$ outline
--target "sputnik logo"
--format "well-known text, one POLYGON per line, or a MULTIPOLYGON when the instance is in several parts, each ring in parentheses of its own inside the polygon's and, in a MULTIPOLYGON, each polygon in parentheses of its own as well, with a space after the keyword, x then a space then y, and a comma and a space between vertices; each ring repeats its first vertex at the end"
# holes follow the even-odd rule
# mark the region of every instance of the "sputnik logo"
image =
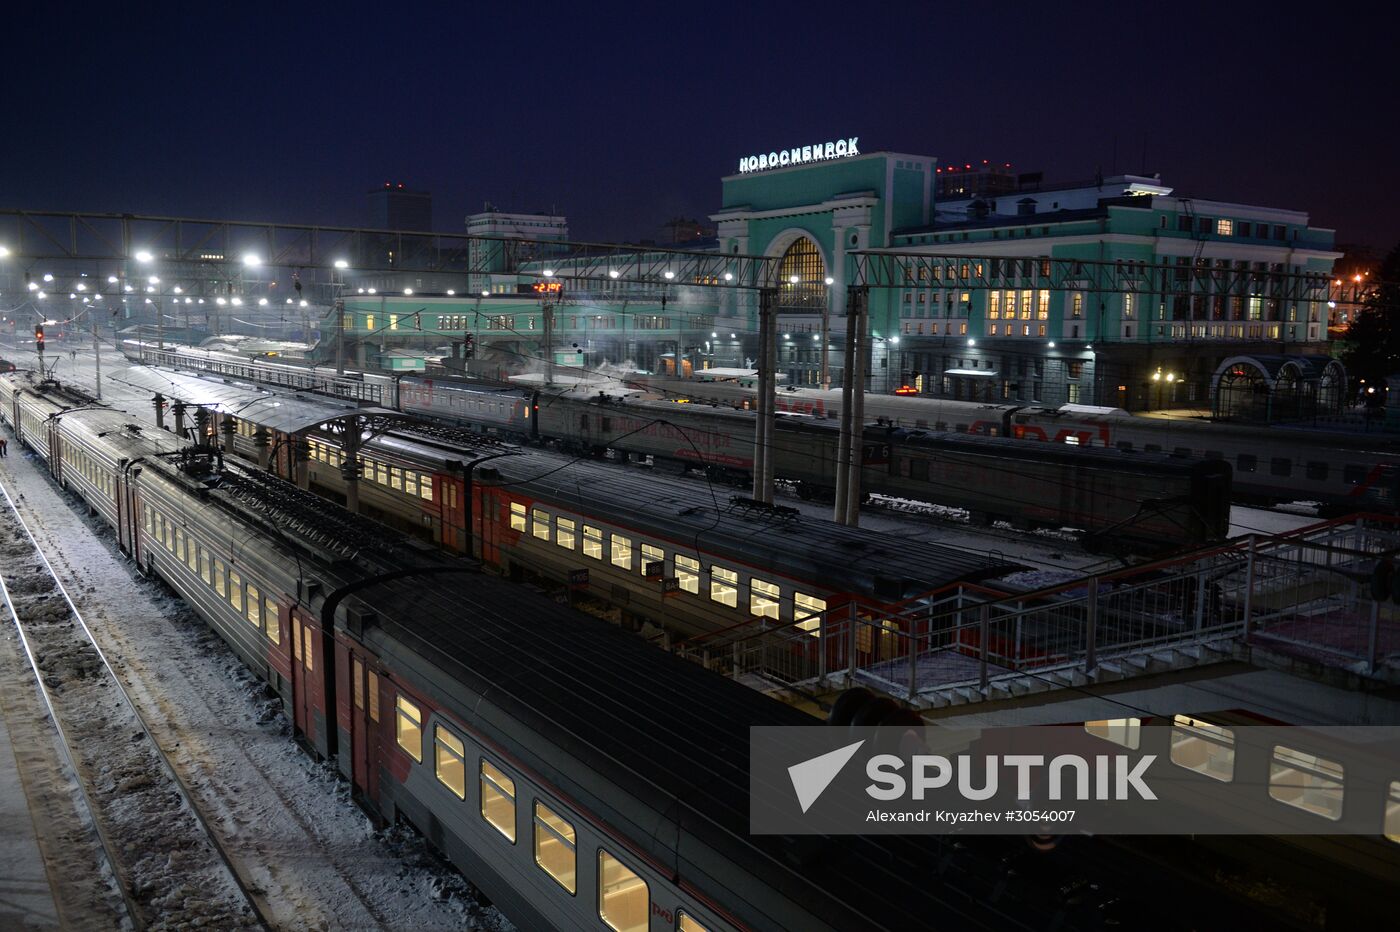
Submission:
POLYGON ((849 745, 790 766, 788 771, 803 814, 811 807, 865 742, 861 740, 849 745))

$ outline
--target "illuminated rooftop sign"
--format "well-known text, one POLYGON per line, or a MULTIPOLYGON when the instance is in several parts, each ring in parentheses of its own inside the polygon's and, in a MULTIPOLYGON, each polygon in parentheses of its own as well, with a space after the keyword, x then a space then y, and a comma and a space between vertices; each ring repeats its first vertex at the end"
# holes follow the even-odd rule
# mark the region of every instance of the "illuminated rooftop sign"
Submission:
POLYGON ((857 136, 843 139, 744 157, 739 160, 739 173, 748 173, 769 169, 805 164, 860 155, 857 136))

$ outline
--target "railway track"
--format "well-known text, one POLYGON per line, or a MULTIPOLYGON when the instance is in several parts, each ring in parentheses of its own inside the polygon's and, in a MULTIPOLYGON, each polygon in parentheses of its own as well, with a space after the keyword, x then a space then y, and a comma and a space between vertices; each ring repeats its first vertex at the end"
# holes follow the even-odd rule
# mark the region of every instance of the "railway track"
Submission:
POLYGON ((265 900, 234 856, 220 842, 190 788, 157 741, 142 712, 132 700, 24 520, 4 483, 0 483, 0 562, 7 568, 0 589, 22 653, 35 678, 45 712, 53 725, 64 762, 78 784, 79 805, 93 829, 100 849, 96 856, 114 878, 126 914, 120 924, 137 929, 194 928, 271 928, 265 900))

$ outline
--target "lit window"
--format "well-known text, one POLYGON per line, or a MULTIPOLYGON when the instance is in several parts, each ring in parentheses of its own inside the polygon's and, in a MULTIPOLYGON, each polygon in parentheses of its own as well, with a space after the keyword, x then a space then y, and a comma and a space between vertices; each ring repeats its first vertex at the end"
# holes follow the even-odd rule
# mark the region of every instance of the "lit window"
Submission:
POLYGON ((794 594, 794 619, 797 627, 816 636, 820 636, 820 615, 826 611, 827 606, 825 600, 799 592, 794 594))
POLYGON ((366 677, 368 710, 372 721, 377 723, 380 719, 379 682, 377 674, 371 671, 366 677))
POLYGON ((483 818, 495 827, 514 844, 516 839, 515 816, 515 790, 513 780, 497 768, 483 759, 480 765, 481 811, 483 818))
MULTIPOLYGON (((664 567, 665 553, 662 548, 643 542, 641 549, 640 571, 644 576, 649 568, 648 564, 662 563, 661 573, 652 575, 664 575, 664 567)), ((655 570, 655 566, 650 568, 655 570)))
POLYGON ((227 591, 225 569, 222 561, 215 559, 213 569, 215 590, 220 597, 224 597, 227 591))
POLYGON ((711 565, 711 599, 732 608, 737 607, 738 591, 738 572, 715 565, 711 565))
POLYGON ((681 590, 694 594, 698 594, 700 590, 700 573, 701 565, 698 560, 677 553, 674 558, 675 573, 681 590))
POLYGON ((357 657, 352 657, 352 684, 353 704, 355 708, 364 710, 364 686, 363 682, 364 674, 363 662, 357 657))
POLYGON ((1232 236, 1234 232, 1232 220, 1223 218, 1216 221, 1216 234, 1220 236, 1232 236))
POLYGON ((175 538, 174 551, 178 560, 183 560, 185 552, 185 536, 183 530, 177 528, 175 532, 175 538))
POLYGON ((611 548, 611 564, 629 570, 632 564, 632 543, 630 539, 614 534, 610 536, 611 548))
POLYGON ((584 524, 583 529, 583 551, 586 556, 600 561, 603 556, 603 534, 602 529, 584 524))
POLYGON ((542 803, 536 800, 534 808, 534 856, 537 864, 571 894, 576 892, 576 838, 573 826, 542 803))
POLYGON ((301 627, 300 621, 294 615, 293 620, 292 634, 293 632, 292 647, 294 660, 298 663, 302 663, 302 650, 301 627))
POLYGON ((1084 302, 1084 295, 1081 293, 1074 293, 1072 301, 1072 316, 1075 318, 1080 318, 1083 316, 1084 302))
POLYGON ((548 513, 541 509, 532 509, 533 535, 536 539, 548 540, 550 535, 550 517, 548 513))
POLYGON ((780 590, 778 585, 757 579, 751 579, 751 602, 750 611, 752 615, 770 618, 776 620, 779 616, 779 602, 780 590))
POLYGON ((1400 843, 1400 781, 1392 781, 1389 786, 1389 791, 1386 803, 1384 827, 1385 837, 1390 841, 1400 843))
POLYGON ((575 530, 576 524, 574 520, 561 517, 556 518, 556 533, 555 538, 558 546, 572 550, 575 545, 575 530))
POLYGON ((1170 758, 1173 763, 1223 782, 1232 782, 1235 758, 1234 735, 1232 730, 1211 724, 1184 715, 1176 715, 1172 732, 1170 758))
POLYGON ((313 631, 310 625, 303 627, 304 649, 304 660, 305 668, 309 671, 314 670, 313 637, 313 631))
POLYGON ((1042 320, 1048 320, 1049 314, 1050 294, 1050 290, 1039 290, 1037 294, 1037 319, 1042 320))
POLYGON ((1323 759, 1311 754, 1282 746, 1275 746, 1270 765, 1270 778, 1269 795, 1276 800, 1335 821, 1341 819, 1343 803, 1343 766, 1339 763, 1323 759))
POLYGON ((431 501, 433 498, 433 485, 434 481, 431 476, 423 475, 420 480, 419 485, 419 495, 422 499, 431 501))
POLYGON ((397 742, 415 761, 422 762, 422 741, 421 712, 418 706, 400 695, 397 699, 396 732, 397 742))
POLYGON ((611 928, 619 932, 647 932, 650 908, 649 892, 645 881, 606 851, 599 849, 599 917, 611 928))
POLYGON ((678 914, 677 932, 708 932, 707 928, 681 909, 678 914))
POLYGON ((233 608, 241 613, 243 609, 243 595, 242 582, 240 574, 230 568, 229 575, 229 582, 228 599, 233 608))
POLYGON ((191 572, 198 573, 198 554, 200 549, 196 544, 193 539, 189 539, 186 554, 186 562, 191 572))
POLYGON ((465 754, 463 742, 439 725, 434 727, 435 751, 435 772, 438 780, 450 789, 461 799, 465 799, 465 754))
POLYGON ((404 471, 403 478, 404 490, 407 495, 416 497, 418 494, 418 473, 411 471, 404 471))
POLYGON ((396 490, 402 490, 403 486, 403 471, 398 467, 388 467, 388 483, 390 487, 396 490))
POLYGON ((261 628, 262 622, 262 601, 260 593, 257 587, 250 583, 247 587, 246 607, 248 621, 257 627, 261 628))
POLYGON ((267 634, 272 643, 280 645, 280 625, 278 607, 269 597, 265 602, 264 612, 267 634))
POLYGON ((1089 734, 1133 750, 1139 748, 1140 738, 1140 718, 1125 718, 1123 719, 1093 721, 1085 723, 1085 729, 1089 734))

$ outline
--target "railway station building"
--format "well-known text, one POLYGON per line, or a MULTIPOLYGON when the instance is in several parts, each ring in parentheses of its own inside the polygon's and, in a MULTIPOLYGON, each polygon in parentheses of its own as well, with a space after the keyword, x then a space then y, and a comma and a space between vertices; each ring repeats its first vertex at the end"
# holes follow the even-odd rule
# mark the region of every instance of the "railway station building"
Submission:
MULTIPOLYGON (((1316 415, 1340 404, 1336 368, 1317 362, 1328 354, 1326 287, 1334 260, 1333 231, 1311 225, 1306 212, 1182 196, 1156 175, 1118 175, 1069 184, 1046 184, 1039 174, 1016 174, 1008 163, 944 164, 932 155, 864 150, 861 138, 849 135, 736 158, 735 170, 721 178, 716 240, 704 246, 724 254, 766 256, 779 264, 779 367, 788 384, 840 386, 848 291, 856 271, 854 251, 888 251, 902 272, 869 289, 869 390, 992 402, 1107 405, 1133 410, 1213 407, 1218 385, 1241 391, 1241 371, 1255 394, 1275 391, 1280 371, 1300 376, 1306 384, 1287 384, 1288 404, 1232 402, 1229 411, 1301 411, 1298 398, 1316 415), (1048 265, 1085 270, 1049 282, 1048 265), (1119 292, 1103 287, 1105 268, 1118 283, 1137 280, 1119 292), (1317 283, 1284 290, 1282 279, 1317 283)), ((569 278, 545 247, 507 257, 455 293, 427 281, 431 294, 346 294, 345 326, 364 361, 403 344, 442 348, 470 342, 479 370, 528 371, 548 359, 557 364, 682 372, 711 367, 750 367, 758 356, 757 295, 719 281, 596 282, 569 278)), ((487 213, 468 218, 468 229, 542 240, 567 238, 564 217, 487 213)))

